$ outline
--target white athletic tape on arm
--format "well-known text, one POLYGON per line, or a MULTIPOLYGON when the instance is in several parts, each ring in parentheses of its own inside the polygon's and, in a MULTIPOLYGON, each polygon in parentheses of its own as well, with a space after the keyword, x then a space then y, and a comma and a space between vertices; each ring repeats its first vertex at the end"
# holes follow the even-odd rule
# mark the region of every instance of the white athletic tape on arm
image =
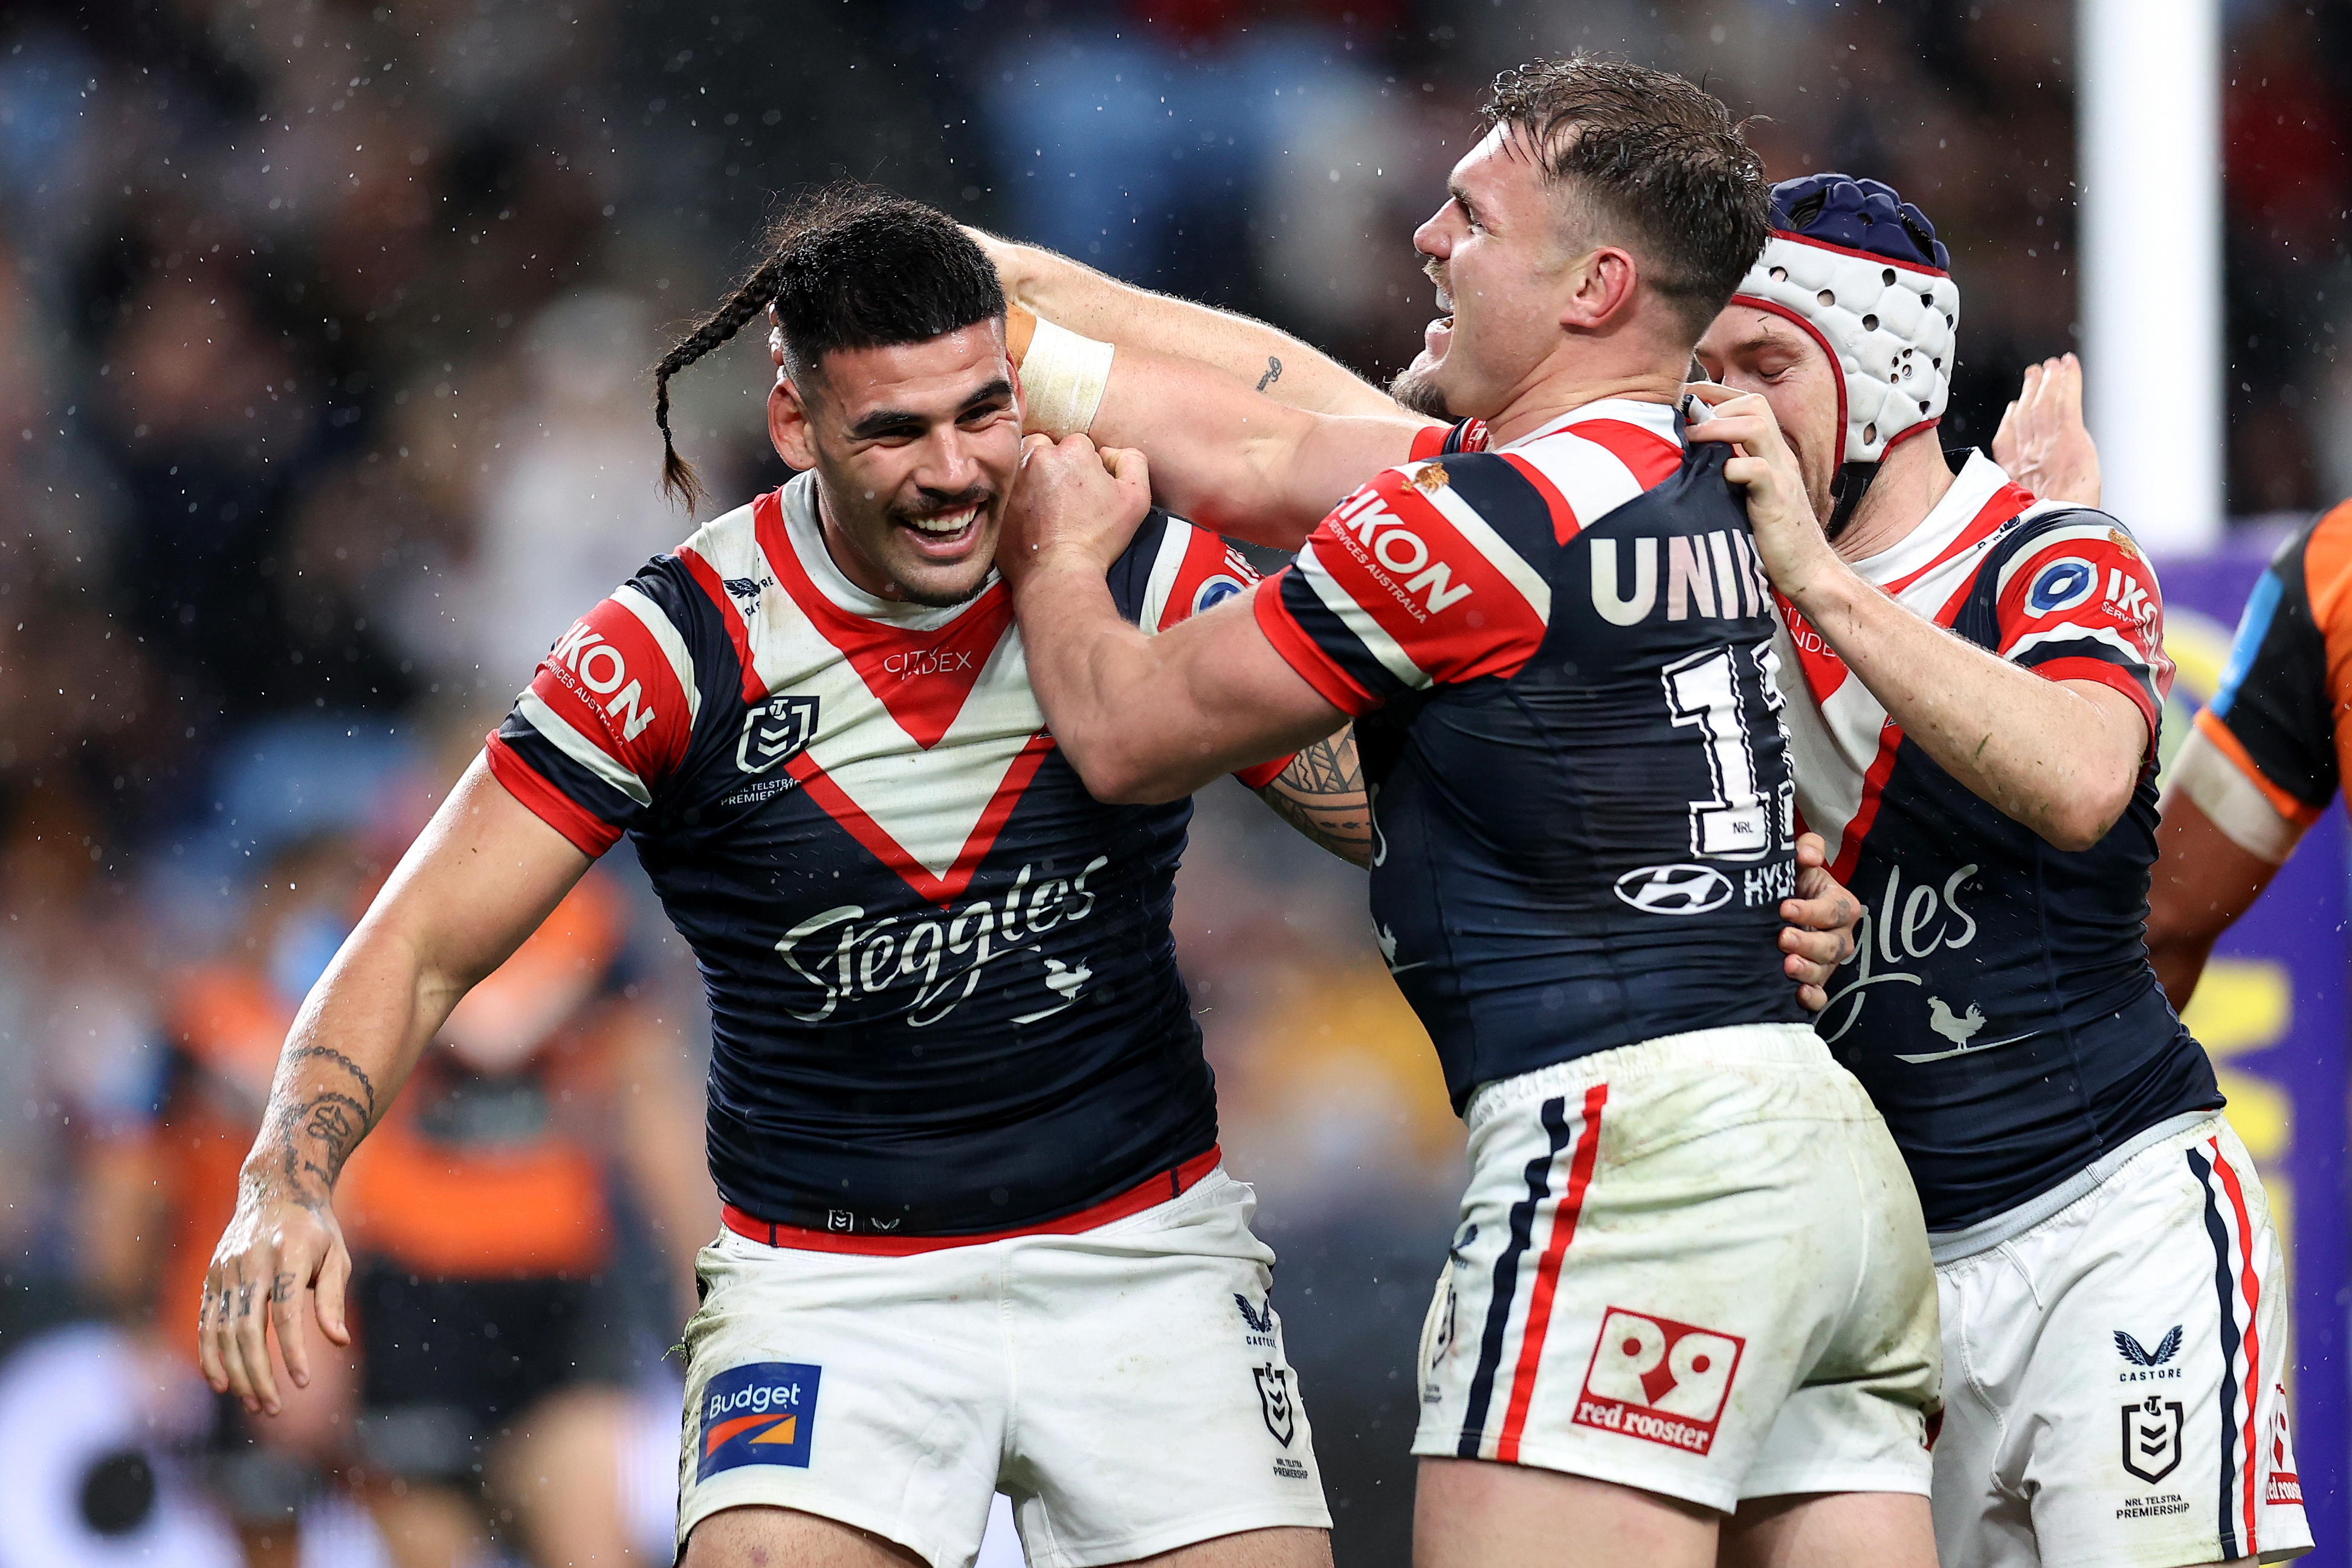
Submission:
POLYGON ((2218 747, 2202 734, 2192 729, 2168 770, 2164 793, 2168 798, 2178 793, 2193 801, 2225 836, 2248 853, 2274 865, 2284 862, 2305 831, 2304 825, 2281 815, 2263 791, 2218 747))
POLYGON ((1087 431, 1100 404, 1115 350, 1113 344, 1087 339, 1042 317, 1036 319, 1034 335, 1019 368, 1024 402, 1024 428, 1060 438, 1087 431))

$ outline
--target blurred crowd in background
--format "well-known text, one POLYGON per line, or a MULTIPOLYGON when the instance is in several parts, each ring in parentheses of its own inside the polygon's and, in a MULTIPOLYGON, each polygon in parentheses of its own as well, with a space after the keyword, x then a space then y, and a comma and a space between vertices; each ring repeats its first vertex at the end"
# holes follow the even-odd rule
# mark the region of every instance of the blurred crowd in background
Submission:
MULTIPOLYGON (((519 1470, 613 1476, 599 1525, 665 1560, 677 1388, 662 1361, 716 1207, 699 1165, 700 998, 692 965, 620 849, 530 967, 446 1042, 466 1125, 410 1128, 466 1145, 477 1176, 436 1193, 388 1132, 354 1160, 344 1207, 381 1303, 453 1277, 593 1280, 602 1355, 562 1409, 511 1409, 507 1448, 434 1454, 400 1377, 345 1365, 295 1419, 256 1436, 191 1381, 194 1294, 292 1009, 553 635, 689 524, 662 501, 646 366, 743 267, 776 193, 846 173, 1119 273, 1270 318, 1381 377, 1413 350, 1433 302, 1410 248, 1496 69, 1537 54, 1602 48, 1699 78, 1744 116, 1774 178, 1831 167, 1892 180, 1949 243, 1965 304, 1948 446, 1987 441, 2024 363, 2074 345, 2071 16, 2038 0, 35 0, 0 12, 0 1566, 107 1561, 172 1534, 171 1562, 385 1563, 377 1520, 436 1510, 461 1557, 549 1558, 562 1532, 519 1470), (552 1239, 492 1212, 454 1239, 431 1219, 504 1184, 576 1196, 593 1233, 552 1239)), ((1318 856, 1234 787, 1204 794, 1181 887, 1178 937, 1221 1083, 1228 1157, 1262 1192, 1283 1307, 1334 1497, 1341 1564, 1402 1563, 1415 1406, 1405 1372, 1459 1177, 1460 1139, 1424 1039, 1378 967, 1356 872, 1318 856)), ((2242 517, 2304 511, 2352 491, 2352 11, 2232 0, 2226 59, 2231 511, 2242 517)), ((761 423, 770 367, 754 334, 678 381, 679 441, 730 507, 783 478, 761 423)), ((2151 212, 2146 265, 2166 266, 2165 214, 2151 212)))

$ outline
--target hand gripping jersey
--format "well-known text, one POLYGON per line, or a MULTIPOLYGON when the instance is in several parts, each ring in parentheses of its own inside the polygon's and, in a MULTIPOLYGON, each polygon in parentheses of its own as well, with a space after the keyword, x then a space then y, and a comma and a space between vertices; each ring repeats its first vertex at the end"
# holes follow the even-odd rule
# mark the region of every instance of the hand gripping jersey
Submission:
MULTIPOLYGON (((1107 806, 1091 799, 1045 731, 1003 584, 949 610, 885 601, 862 591, 835 568, 822 537, 812 475, 704 527, 594 608, 556 643, 488 746, 494 773, 516 797, 592 856, 626 833, 704 974, 714 1024, 708 1136, 711 1170, 723 1199, 757 1219, 855 1235, 953 1235, 1016 1228, 1074 1212, 1207 1153, 1215 1141, 1213 1081, 1175 963, 1169 914, 1191 805, 1107 806)), ((1120 611, 1155 631, 1245 589, 1253 574, 1213 537, 1155 512, 1109 575, 1120 611)), ((1243 776, 1259 785, 1281 769, 1273 762, 1243 776)))
MULTIPOLYGON (((1856 956, 1835 978, 1819 1027, 1836 1054, 1867 1086, 1909 1162, 1930 1229, 1954 1230, 2047 1191, 2155 1122, 2222 1103, 2204 1053, 2174 1017, 2147 963, 2143 940, 2148 869, 2155 858, 2156 794, 2145 772, 2125 815, 2092 850, 2065 853, 1981 800, 1928 758, 1812 629, 1790 610, 1781 643, 1801 820, 1827 840, 1834 871, 1864 904, 1856 956)), ((2124 528, 2105 513, 2035 500, 1982 455, 1974 454, 1944 498, 1909 537, 1854 569, 1916 612, 2046 679, 2099 681, 2132 698, 2154 735, 2173 669, 2162 652, 2161 604, 2154 574, 2124 528)))
POLYGON ((2319 517, 2281 549, 2249 598, 2214 701, 2197 715, 2197 728, 2227 761, 2183 766, 2179 784, 2216 824, 2249 852, 2280 862, 2339 789, 2352 746, 2352 503, 2342 504, 2319 517))
POLYGON ((1652 1038, 1724 1025, 1803 1019, 1780 962, 1778 902, 1793 889, 1791 792, 1774 674, 1774 612, 1742 505, 1721 478, 1722 447, 1685 448, 1672 407, 1611 399, 1589 404, 1495 453, 1474 421, 1360 490, 1323 521, 1298 559, 1255 595, 1257 618, 1276 649, 1318 692, 1351 716, 1375 800, 1371 912, 1391 973, 1436 1043, 1457 1112, 1479 1084, 1652 1038))

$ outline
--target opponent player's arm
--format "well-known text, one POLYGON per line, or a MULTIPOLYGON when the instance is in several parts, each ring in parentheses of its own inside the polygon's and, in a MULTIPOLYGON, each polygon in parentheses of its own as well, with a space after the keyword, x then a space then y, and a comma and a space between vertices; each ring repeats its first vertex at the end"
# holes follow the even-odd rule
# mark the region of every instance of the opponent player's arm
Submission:
POLYGON ((1848 567, 1830 548, 1804 491, 1797 465, 1763 399, 1703 387, 1697 390, 1718 406, 1714 419, 1690 426, 1690 438, 1737 444, 1725 476, 1745 487, 1758 549, 1774 583, 1928 756, 1967 788, 2062 851, 2084 851, 2099 841, 2128 806, 2153 737, 2149 719, 2131 698, 2111 686, 2091 680, 2053 680, 1999 657, 1914 613, 1848 567))
MULTIPOLYGON (((2219 937, 2252 906, 2274 876, 2281 862, 2251 850, 2218 822, 2197 798, 2200 791, 2181 787, 2181 764, 2199 765, 2190 749, 2210 748, 2202 736, 2193 733, 2176 758, 2161 806, 2158 861, 2151 873, 2145 943, 2158 979, 2176 1011, 2185 1011, 2219 937)), ((2290 848, 2302 829, 2270 812, 2290 848)), ((2225 768, 2231 765, 2217 756, 2211 760, 2225 768)))
POLYGON ((975 230, 967 230, 997 267, 1010 301, 1086 338, 1118 346, 1200 361, 1280 402, 1309 413, 1394 416, 1402 412, 1391 398, 1338 361, 1266 323, 1192 301, 1134 287, 1042 247, 1012 242, 975 230))
POLYGON ((287 1373, 299 1387, 310 1382, 302 1310, 307 1291, 320 1329, 337 1345, 350 1343, 343 1295, 352 1265, 331 1205, 334 1185, 352 1150, 378 1119, 458 999, 532 933, 590 866, 590 858, 514 799, 478 757, 410 850, 304 1004, 283 1049, 260 1132, 243 1166, 236 1210, 213 1257, 199 1316, 199 1364, 215 1391, 236 1394, 252 1412, 281 1408, 264 1327, 273 1330, 287 1373))

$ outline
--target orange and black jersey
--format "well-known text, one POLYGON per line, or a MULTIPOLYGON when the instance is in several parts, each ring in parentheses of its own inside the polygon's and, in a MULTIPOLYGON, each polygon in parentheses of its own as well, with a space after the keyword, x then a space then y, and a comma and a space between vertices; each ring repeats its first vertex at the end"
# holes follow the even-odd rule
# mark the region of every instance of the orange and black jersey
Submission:
POLYGON ((2322 514, 2280 549, 2249 597, 2217 695, 2197 718, 2198 731, 2231 762, 2252 795, 2218 780, 2182 779, 2190 794, 2226 833, 2265 858, 2278 861, 2340 789, 2352 744, 2352 501, 2322 514))

